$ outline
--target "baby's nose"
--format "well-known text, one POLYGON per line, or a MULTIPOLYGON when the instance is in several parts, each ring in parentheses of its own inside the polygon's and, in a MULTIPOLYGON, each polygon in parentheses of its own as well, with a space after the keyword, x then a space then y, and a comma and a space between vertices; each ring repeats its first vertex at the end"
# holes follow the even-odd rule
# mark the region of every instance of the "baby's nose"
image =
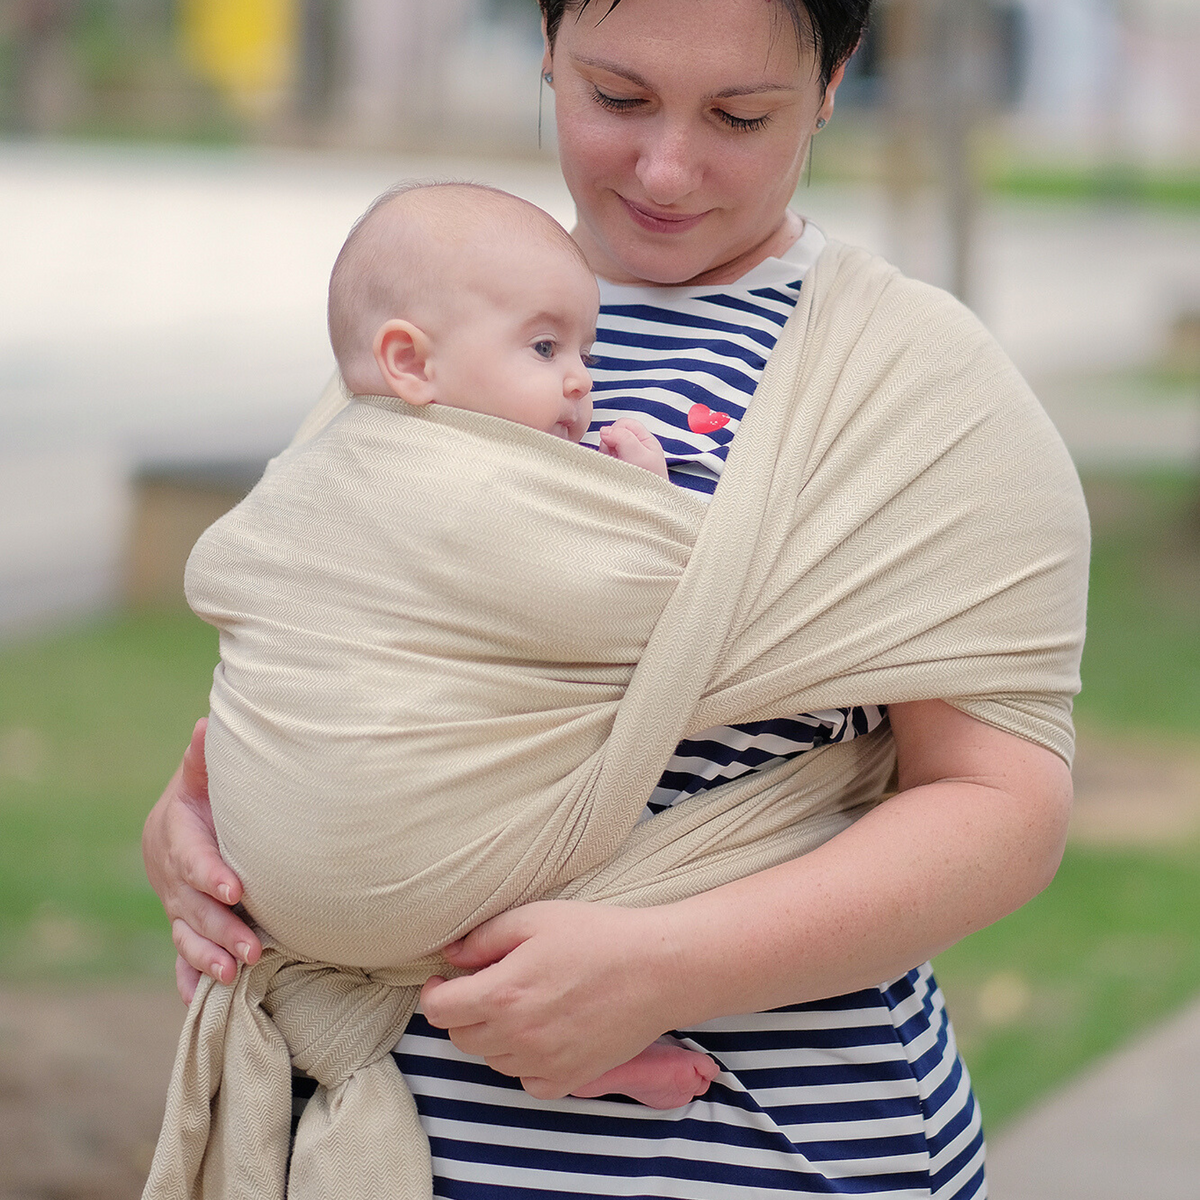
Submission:
POLYGON ((587 370, 581 363, 579 368, 569 372, 564 382, 565 391, 568 396, 579 398, 587 395, 592 390, 592 378, 587 370))

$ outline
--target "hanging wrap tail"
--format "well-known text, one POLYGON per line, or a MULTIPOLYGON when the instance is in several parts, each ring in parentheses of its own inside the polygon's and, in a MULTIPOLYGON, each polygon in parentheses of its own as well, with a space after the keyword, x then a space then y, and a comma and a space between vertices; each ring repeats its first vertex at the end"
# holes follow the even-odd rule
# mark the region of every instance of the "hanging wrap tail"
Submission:
POLYGON ((432 1194, 429 1152, 411 1097, 390 1055, 446 942, 513 905, 553 896, 627 905, 665 904, 800 856, 845 828, 884 797, 895 756, 886 730, 816 750, 707 791, 640 824, 636 818, 678 741, 708 727, 848 705, 942 698, 982 721, 1071 758, 1089 543, 1079 482, 1059 438, 1013 367, 967 309, 861 251, 831 243, 811 272, 741 425, 711 507, 626 464, 492 418, 437 407, 413 411, 385 398, 358 398, 314 436, 281 456, 246 502, 204 536, 188 566, 188 599, 223 631, 206 755, 221 850, 246 884, 246 906, 270 937, 262 960, 227 987, 202 981, 184 1027, 146 1198, 425 1200, 432 1194), (294 1064, 320 1083, 301 1120, 288 1176, 290 1076, 294 1064))

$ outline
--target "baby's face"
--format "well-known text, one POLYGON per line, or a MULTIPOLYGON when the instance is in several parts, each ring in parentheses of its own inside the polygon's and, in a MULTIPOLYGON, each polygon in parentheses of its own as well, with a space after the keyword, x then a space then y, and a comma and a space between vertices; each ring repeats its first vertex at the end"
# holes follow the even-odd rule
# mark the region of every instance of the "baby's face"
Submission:
POLYGON ((596 279, 568 249, 516 229, 504 245, 488 245, 468 264, 463 276, 470 281, 447 311, 453 314, 432 336, 432 355, 427 368, 439 403, 500 417, 577 442, 588 429, 592 410, 587 362, 595 334, 599 303, 596 279))

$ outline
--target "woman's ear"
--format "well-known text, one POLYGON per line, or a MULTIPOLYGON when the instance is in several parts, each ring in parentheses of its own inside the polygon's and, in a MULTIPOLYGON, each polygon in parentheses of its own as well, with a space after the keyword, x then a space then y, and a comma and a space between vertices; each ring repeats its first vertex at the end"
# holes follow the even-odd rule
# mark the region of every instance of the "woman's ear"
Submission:
POLYGON ((434 388, 429 369, 432 349, 429 337, 420 328, 405 320, 393 319, 383 324, 377 332, 373 344, 374 359, 390 392, 409 404, 420 406, 435 401, 434 388))
POLYGON ((825 91, 822 105, 817 115, 823 126, 832 116, 834 110, 836 93, 844 77, 846 70, 846 63, 836 68, 825 91))
POLYGON ((553 87, 552 61, 552 52, 548 38, 545 18, 542 17, 543 56, 540 70, 543 79, 549 86, 553 87))

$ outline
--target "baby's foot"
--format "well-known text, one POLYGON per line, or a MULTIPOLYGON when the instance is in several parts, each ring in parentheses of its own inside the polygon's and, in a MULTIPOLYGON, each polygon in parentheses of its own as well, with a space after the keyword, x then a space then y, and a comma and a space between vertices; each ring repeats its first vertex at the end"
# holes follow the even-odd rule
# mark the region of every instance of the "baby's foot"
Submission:
POLYGON ((575 1097, 590 1098, 616 1093, 626 1095, 651 1108, 668 1109, 680 1107, 706 1091, 720 1069, 715 1061, 707 1055, 689 1050, 669 1040, 659 1040, 630 1061, 607 1072, 597 1079, 572 1093, 575 1097))

